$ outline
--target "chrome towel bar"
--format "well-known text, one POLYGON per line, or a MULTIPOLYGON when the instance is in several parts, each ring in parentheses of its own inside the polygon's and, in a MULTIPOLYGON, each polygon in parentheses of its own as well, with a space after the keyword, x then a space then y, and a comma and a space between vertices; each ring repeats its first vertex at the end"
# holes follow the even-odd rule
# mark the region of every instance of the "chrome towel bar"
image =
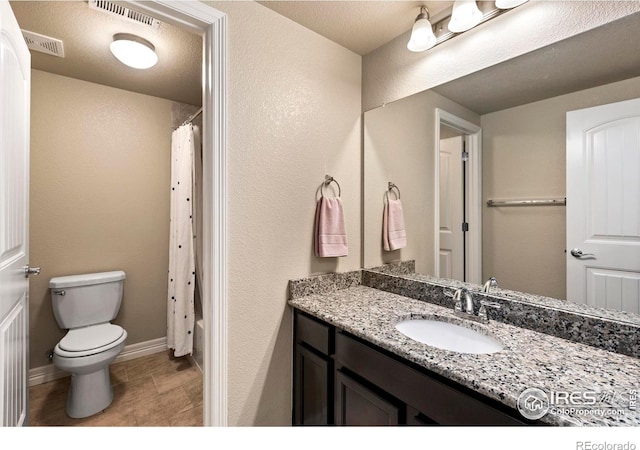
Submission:
POLYGON ((508 200, 493 200, 491 199, 486 202, 489 207, 508 206, 562 206, 566 205, 566 197, 561 199, 544 199, 508 200))

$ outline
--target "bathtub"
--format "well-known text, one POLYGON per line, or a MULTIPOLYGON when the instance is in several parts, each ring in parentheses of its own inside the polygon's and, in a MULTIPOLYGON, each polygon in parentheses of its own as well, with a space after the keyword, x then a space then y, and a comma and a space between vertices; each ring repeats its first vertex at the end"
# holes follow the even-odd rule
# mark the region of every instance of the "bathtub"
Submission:
POLYGON ((203 311, 198 281, 196 278, 196 286, 194 294, 195 302, 195 319, 193 343, 193 349, 192 360, 200 370, 202 373, 204 366, 203 360, 204 356, 204 328, 203 311))
POLYGON ((193 356, 193 361, 200 370, 203 373, 203 363, 204 341, 204 321, 202 317, 196 316, 196 319, 194 329, 193 356))

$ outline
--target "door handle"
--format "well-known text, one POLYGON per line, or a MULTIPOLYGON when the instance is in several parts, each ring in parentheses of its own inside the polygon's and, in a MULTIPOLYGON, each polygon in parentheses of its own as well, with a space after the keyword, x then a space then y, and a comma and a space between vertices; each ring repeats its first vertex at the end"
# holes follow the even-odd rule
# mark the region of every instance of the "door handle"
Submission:
POLYGON ((575 248, 570 251, 571 255, 577 258, 579 258, 587 256, 595 257, 595 254, 589 253, 583 253, 581 249, 575 248))
POLYGON ((31 275, 39 275, 41 272, 41 268, 39 267, 35 267, 25 266, 24 269, 25 277, 27 278, 31 275))

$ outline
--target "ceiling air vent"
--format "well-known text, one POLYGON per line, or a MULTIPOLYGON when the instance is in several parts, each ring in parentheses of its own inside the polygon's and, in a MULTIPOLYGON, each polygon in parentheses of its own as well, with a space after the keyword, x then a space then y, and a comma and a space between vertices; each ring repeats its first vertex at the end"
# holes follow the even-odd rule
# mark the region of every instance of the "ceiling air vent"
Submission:
POLYGON ((64 58, 64 50, 63 41, 47 36, 25 30, 21 30, 28 48, 47 54, 59 57, 64 58))
POLYGON ((116 16, 120 17, 128 21, 156 29, 160 27, 160 21, 146 14, 135 11, 111 1, 101 0, 88 0, 88 4, 90 8, 104 12, 116 16))

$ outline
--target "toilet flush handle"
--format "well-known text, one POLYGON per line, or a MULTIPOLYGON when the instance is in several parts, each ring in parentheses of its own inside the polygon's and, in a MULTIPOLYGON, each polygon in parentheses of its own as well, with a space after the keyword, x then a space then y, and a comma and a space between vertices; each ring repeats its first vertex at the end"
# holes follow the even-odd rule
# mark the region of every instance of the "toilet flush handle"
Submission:
POLYGON ((66 294, 64 290, 54 290, 52 293, 55 295, 65 296, 66 294))

